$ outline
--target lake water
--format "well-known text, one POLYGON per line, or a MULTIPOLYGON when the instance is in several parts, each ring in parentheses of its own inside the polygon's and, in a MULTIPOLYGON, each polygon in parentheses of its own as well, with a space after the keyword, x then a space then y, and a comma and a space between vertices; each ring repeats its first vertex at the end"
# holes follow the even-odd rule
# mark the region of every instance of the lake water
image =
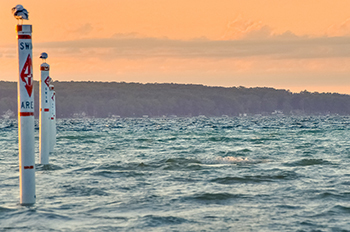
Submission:
MULTIPOLYGON (((19 205, 17 120, 0 120, 0 231, 350 231, 350 117, 333 116, 264 117, 210 118, 203 117, 181 118, 128 118, 106 119, 57 119, 57 143, 48 166, 36 165, 36 204, 29 207, 19 205)), ((36 126, 36 163, 38 163, 38 130, 36 126)))

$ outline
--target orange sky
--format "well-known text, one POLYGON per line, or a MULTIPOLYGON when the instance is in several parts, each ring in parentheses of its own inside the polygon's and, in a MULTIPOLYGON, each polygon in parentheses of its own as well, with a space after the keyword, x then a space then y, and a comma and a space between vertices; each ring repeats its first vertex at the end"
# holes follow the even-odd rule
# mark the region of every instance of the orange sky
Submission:
POLYGON ((11 8, 20 3, 29 11, 30 20, 24 23, 33 24, 34 79, 39 80, 40 53, 44 51, 49 54, 48 62, 51 66, 51 75, 53 79, 63 81, 117 81, 151 83, 157 82, 190 83, 217 86, 264 86, 287 89, 296 92, 306 89, 310 91, 350 93, 350 1, 310 0, 296 0, 292 1, 278 0, 222 0, 218 1, 210 0, 87 0, 33 1, 26 0, 18 2, 0 1, 0 80, 18 81, 17 44, 15 30, 16 21, 11 13, 11 8))

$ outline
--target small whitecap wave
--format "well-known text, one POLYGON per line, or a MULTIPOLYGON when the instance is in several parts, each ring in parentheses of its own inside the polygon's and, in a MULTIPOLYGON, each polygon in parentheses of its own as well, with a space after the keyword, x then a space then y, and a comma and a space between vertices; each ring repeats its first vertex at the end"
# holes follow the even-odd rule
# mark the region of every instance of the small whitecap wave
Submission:
POLYGON ((246 165, 252 164, 265 163, 270 161, 266 159, 255 159, 244 157, 238 156, 240 157, 229 156, 221 157, 223 156, 219 156, 212 159, 208 159, 202 160, 202 163, 208 165, 225 165, 230 164, 230 165, 234 164, 239 165, 243 165, 248 164, 246 165))
POLYGON ((229 156, 223 157, 219 156, 214 158, 209 158, 202 160, 201 161, 202 164, 209 165, 216 165, 221 164, 219 165, 232 164, 241 164, 253 162, 254 161, 245 157, 237 157, 229 156))
POLYGON ((245 157, 236 157, 229 156, 225 157, 217 157, 216 160, 218 163, 224 163, 222 164, 229 163, 242 163, 242 162, 244 163, 251 162, 251 160, 245 157))

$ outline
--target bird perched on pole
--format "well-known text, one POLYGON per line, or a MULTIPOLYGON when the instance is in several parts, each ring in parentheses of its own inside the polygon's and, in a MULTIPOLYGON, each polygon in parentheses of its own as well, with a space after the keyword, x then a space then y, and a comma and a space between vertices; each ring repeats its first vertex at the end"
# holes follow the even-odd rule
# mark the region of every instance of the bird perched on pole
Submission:
POLYGON ((42 52, 44 53, 41 53, 40 59, 44 59, 43 60, 45 63, 47 58, 48 58, 48 54, 46 52, 42 52))
POLYGON ((23 24, 23 20, 27 20, 29 19, 28 15, 28 11, 21 5, 20 4, 16 5, 16 6, 12 8, 12 12, 14 16, 17 20, 22 20, 22 24, 23 24))

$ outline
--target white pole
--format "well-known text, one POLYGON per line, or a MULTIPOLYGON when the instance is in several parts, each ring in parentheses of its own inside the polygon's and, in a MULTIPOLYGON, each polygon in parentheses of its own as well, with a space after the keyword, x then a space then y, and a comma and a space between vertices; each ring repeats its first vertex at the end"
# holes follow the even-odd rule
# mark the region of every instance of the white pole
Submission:
POLYGON ((49 84, 50 80, 49 73, 50 66, 46 63, 41 64, 41 78, 39 88, 40 96, 39 103, 40 101, 39 118, 39 159, 40 163, 45 165, 49 163, 50 141, 49 143, 50 137, 50 117, 51 119, 50 110, 50 95, 49 84))
MULTIPOLYGON (((53 95, 53 113, 54 119, 53 124, 53 128, 52 132, 54 145, 55 147, 56 142, 57 131, 56 124, 56 95, 54 90, 53 95)), ((54 147, 53 147, 52 152, 54 148, 54 147)))
POLYGON ((17 25, 18 52, 19 62, 19 78, 17 87, 18 97, 18 125, 19 147, 19 169, 20 175, 19 179, 20 183, 20 204, 24 205, 33 204, 35 203, 35 167, 34 144, 34 94, 33 83, 32 60, 32 41, 31 37, 32 33, 32 25, 17 25))
POLYGON ((55 96, 54 85, 51 84, 50 86, 50 90, 51 94, 50 93, 51 99, 50 98, 51 104, 51 109, 50 132, 50 152, 53 152, 56 141, 56 106, 55 102, 56 102, 55 96))

